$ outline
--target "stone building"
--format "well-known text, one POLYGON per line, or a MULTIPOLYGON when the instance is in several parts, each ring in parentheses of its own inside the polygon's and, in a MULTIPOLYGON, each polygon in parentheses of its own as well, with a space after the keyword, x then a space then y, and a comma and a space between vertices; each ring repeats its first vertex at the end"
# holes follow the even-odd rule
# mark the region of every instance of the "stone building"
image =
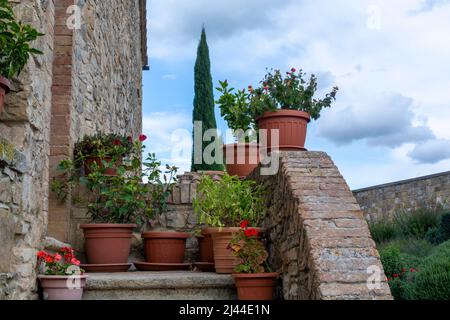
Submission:
POLYGON ((72 236, 72 217, 74 213, 70 206, 56 201, 49 191, 49 182, 55 174, 55 169, 60 160, 70 157, 75 143, 86 134, 92 134, 101 131, 137 136, 141 131, 142 70, 147 68, 146 27, 146 0, 25 0, 17 1, 10 1, 18 18, 25 23, 31 24, 45 35, 33 44, 45 53, 31 59, 19 77, 13 80, 13 91, 6 96, 5 109, 0 118, 0 299, 24 299, 36 297, 35 251, 44 247, 47 235, 62 241, 70 241, 72 236))

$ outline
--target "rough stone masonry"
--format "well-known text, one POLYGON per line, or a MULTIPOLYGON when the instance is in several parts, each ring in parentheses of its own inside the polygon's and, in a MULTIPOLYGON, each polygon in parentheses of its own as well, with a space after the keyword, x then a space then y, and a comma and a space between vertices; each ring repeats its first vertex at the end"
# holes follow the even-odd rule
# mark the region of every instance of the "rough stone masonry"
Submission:
POLYGON ((271 265, 280 273, 279 296, 285 299, 392 299, 386 279, 375 244, 371 237, 366 220, 350 189, 329 156, 322 152, 280 152, 280 168, 277 175, 261 176, 259 168, 252 173, 251 178, 267 186, 267 202, 269 210, 264 226, 266 230, 271 265), (380 271, 379 277, 381 281, 379 289, 370 290, 367 284, 369 266, 380 271))

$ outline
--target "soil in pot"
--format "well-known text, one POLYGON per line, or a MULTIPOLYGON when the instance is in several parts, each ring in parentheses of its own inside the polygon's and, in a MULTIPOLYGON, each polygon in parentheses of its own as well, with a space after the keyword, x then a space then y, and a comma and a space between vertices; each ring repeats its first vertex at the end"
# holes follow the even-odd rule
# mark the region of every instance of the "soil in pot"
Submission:
POLYGON ((257 119, 259 129, 263 129, 267 130, 267 148, 270 150, 276 147, 283 151, 293 151, 306 150, 305 145, 307 130, 307 126, 310 121, 310 115, 307 113, 302 111, 281 109, 274 112, 267 112, 257 119), (272 130, 279 130, 279 143, 272 141, 271 136, 272 130))
POLYGON ((85 287, 87 275, 73 276, 51 276, 39 275, 38 278, 40 282, 41 286, 43 290, 43 296, 44 300, 82 300, 83 288, 85 287))
POLYGON ((127 264, 131 246, 132 231, 137 226, 134 224, 83 224, 79 227, 83 229, 85 240, 85 248, 87 259, 89 264, 127 264))
POLYGON ((8 94, 11 88, 11 84, 10 84, 9 80, 1 76, 0 77, 0 113, 2 113, 4 109, 4 105, 5 95, 8 94))
POLYGON ((259 156, 259 149, 257 144, 245 143, 237 143, 233 144, 223 145, 224 161, 226 165, 227 171, 228 174, 237 176, 241 177, 245 177, 249 175, 254 169, 258 167, 260 159, 259 156))
MULTIPOLYGON (((98 157, 87 157, 84 162, 85 176, 89 175, 92 171, 91 169, 94 163, 96 163, 99 168, 103 168, 103 161, 105 161, 108 165, 107 169, 106 167, 103 175, 110 176, 117 176, 117 168, 113 167, 108 167, 112 160, 112 157, 106 157, 102 159, 98 157)), ((120 165, 122 161, 118 161, 117 164, 120 165)))
POLYGON ((141 235, 144 240, 144 252, 147 263, 164 263, 179 264, 184 262, 186 241, 190 236, 190 234, 181 232, 159 231, 153 231, 151 232, 145 232, 141 235))
POLYGON ((247 274, 240 274, 235 273, 233 276, 237 290, 239 300, 273 300, 274 292, 276 285, 276 280, 278 276, 278 273, 269 273, 247 274))

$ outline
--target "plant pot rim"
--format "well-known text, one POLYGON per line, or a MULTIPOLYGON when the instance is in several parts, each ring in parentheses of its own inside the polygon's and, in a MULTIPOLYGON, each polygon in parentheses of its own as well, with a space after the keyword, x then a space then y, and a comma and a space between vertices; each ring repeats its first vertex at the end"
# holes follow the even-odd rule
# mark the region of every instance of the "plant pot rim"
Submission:
POLYGON ((186 239, 192 236, 189 233, 172 231, 147 231, 149 232, 144 232, 141 234, 142 238, 147 239, 186 239))
POLYGON ((232 276, 233 278, 237 278, 241 279, 246 278, 254 279, 261 278, 278 278, 279 275, 278 272, 265 272, 263 273, 252 273, 254 274, 246 273, 233 273, 232 276))
POLYGON ((5 93, 9 93, 9 92, 11 89, 11 84, 9 80, 5 77, 0 75, 0 86, 4 87, 5 91, 5 93))
MULTIPOLYGON (((207 227, 202 229, 202 232, 204 232, 204 234, 208 234, 224 232, 234 232, 239 231, 242 229, 239 227, 207 227)), ((261 233, 264 232, 264 229, 260 227, 249 227, 257 230, 261 233)))
POLYGON ((89 277, 88 275, 84 274, 80 275, 42 275, 37 275, 38 279, 42 279, 46 280, 50 279, 59 280, 63 280, 68 279, 71 277, 79 278, 81 279, 85 279, 89 277))
POLYGON ((311 120, 310 114, 304 111, 295 110, 287 109, 279 109, 275 111, 267 111, 260 116, 256 117, 257 122, 258 121, 262 119, 278 117, 287 117, 285 116, 302 118, 310 122, 311 120))
POLYGON ((101 223, 92 223, 90 224, 80 224, 80 228, 84 229, 88 229, 109 228, 126 228, 133 229, 137 227, 137 225, 135 224, 129 224, 101 223))

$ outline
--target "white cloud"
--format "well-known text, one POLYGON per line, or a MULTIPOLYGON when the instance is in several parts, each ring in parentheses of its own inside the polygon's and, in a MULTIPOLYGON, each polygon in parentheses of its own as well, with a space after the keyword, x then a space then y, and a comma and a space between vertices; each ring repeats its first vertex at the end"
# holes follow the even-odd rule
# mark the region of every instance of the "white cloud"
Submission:
POLYGON ((450 158, 450 140, 437 139, 431 140, 423 143, 417 144, 413 150, 408 153, 410 157, 419 163, 429 163, 433 164, 450 158))
POLYGON ((176 80, 177 78, 178 77, 174 74, 166 74, 161 77, 164 80, 176 80))

